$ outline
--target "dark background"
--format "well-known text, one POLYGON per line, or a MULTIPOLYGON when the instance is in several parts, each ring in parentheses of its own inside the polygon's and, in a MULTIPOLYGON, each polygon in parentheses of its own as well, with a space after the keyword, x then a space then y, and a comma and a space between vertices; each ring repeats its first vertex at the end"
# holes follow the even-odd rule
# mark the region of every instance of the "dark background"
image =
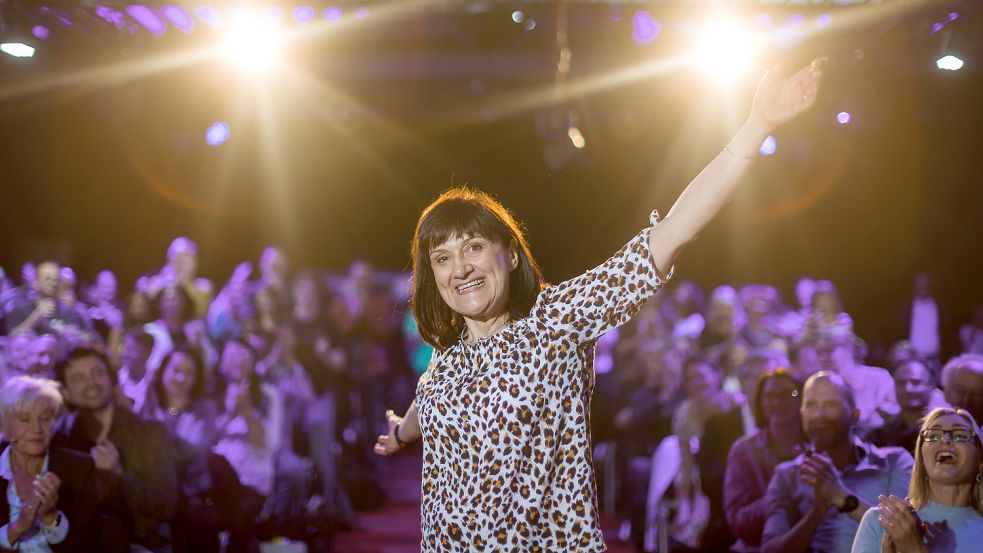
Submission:
MULTIPOLYGON (((160 38, 128 27, 120 31, 75 11, 72 28, 49 22, 53 32, 30 61, 0 56, 0 265, 15 274, 23 261, 54 257, 75 267, 83 281, 102 268, 116 269, 126 290, 137 276, 162 264, 169 240, 184 234, 199 241, 202 274, 223 283, 237 262, 256 258, 266 243, 284 244, 296 265, 343 269, 357 257, 394 271, 408 267, 408 245, 417 215, 441 190, 465 183, 492 193, 525 222, 534 251, 551 281, 562 280, 598 263, 645 225, 650 208, 666 212, 687 182, 718 152, 747 112, 754 79, 730 86, 709 86, 686 69, 654 74, 605 87, 578 89, 600 76, 676 54, 685 42, 685 23, 700 15, 700 8, 682 3, 569 3, 567 21, 573 61, 565 95, 555 95, 558 3, 484 2, 480 11, 463 2, 341 2, 347 16, 289 44, 293 71, 255 83, 244 81, 216 60, 151 72, 151 61, 204 47, 215 35, 201 24, 187 36, 172 28, 160 38), (663 23, 662 33, 651 45, 632 42, 632 15, 646 6, 663 23), (569 148, 564 125, 553 128, 548 121, 573 109, 588 143, 580 152, 569 148), (218 149, 205 146, 205 129, 216 120, 230 121, 232 138, 218 149), (531 32, 509 18, 517 5, 538 24, 531 32), (551 167, 543 153, 551 141, 568 160, 551 167), (359 6, 371 9, 364 20, 350 15, 359 6)), ((832 13, 834 24, 793 47, 766 52, 763 68, 780 59, 791 67, 820 54, 830 57, 821 97, 814 110, 777 132, 778 153, 759 159, 726 209, 678 261, 677 279, 694 279, 703 284, 765 282, 777 285, 791 303, 793 281, 804 274, 836 281, 861 338, 892 340, 916 270, 927 270, 954 323, 968 323, 973 304, 983 301, 981 126, 983 119, 979 18, 968 1, 917 6, 889 2, 887 6, 853 6, 822 9, 760 8, 779 22, 794 14, 832 13), (968 65, 954 74, 935 69, 941 38, 928 27, 954 9, 962 10, 948 28, 959 33, 968 65), (837 125, 834 115, 844 109, 854 114, 850 125, 837 125)), ((8 27, 24 29, 48 17, 27 1, 8 4, 8 27)), ((48 2, 69 12, 71 3, 48 2)))

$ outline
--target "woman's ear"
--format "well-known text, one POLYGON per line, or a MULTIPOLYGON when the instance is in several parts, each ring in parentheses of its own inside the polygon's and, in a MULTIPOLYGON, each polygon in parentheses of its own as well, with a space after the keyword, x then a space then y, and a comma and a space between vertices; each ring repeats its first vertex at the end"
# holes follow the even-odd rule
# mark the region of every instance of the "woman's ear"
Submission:
POLYGON ((516 245, 514 239, 510 245, 509 251, 510 261, 510 270, 514 270, 518 267, 519 259, 518 249, 516 245))

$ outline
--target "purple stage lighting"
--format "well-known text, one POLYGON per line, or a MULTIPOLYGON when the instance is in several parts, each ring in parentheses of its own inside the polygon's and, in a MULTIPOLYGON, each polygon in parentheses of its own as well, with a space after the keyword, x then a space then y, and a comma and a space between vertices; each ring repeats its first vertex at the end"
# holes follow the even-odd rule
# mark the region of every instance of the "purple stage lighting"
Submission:
POLYGON ((95 13, 100 17, 117 28, 118 29, 122 29, 125 24, 125 17, 122 13, 107 6, 99 6, 95 8, 95 13))
POLYGON ((816 17, 815 22, 816 27, 821 29, 829 26, 832 21, 832 17, 829 13, 824 13, 816 17))
POLYGON ((759 153, 766 156, 775 154, 777 150, 777 143, 775 137, 772 135, 768 135, 765 139, 761 145, 759 149, 759 153))
POLYGON ((657 38, 661 31, 661 25, 659 21, 655 19, 647 11, 640 11, 635 13, 632 20, 633 24, 633 38, 637 43, 644 44, 651 43, 657 38))
POLYGON ((952 22, 959 18, 959 13, 957 12, 950 12, 947 17, 948 21, 952 22))
POLYGON ((177 28, 184 33, 190 33, 194 28, 195 23, 190 14, 182 7, 174 5, 168 5, 160 8, 161 14, 166 18, 177 28))
POLYGON ((943 29, 944 28, 944 24, 940 22, 934 22, 930 27, 930 32, 933 34, 937 33, 943 29))
POLYGON ((166 31, 166 25, 156 14, 151 8, 143 5, 131 5, 126 8, 127 13, 135 20, 152 33, 158 36, 163 35, 166 31))
POLYGON ((836 119, 839 124, 844 125, 850 122, 852 118, 851 114, 845 111, 841 111, 836 115, 836 119))
POLYGON ((219 121, 212 124, 206 131, 206 143, 210 146, 217 147, 225 143, 230 138, 230 127, 228 123, 219 121))
POLYGON ((296 7, 293 11, 293 16, 295 20, 299 23, 304 24, 310 23, 314 16, 314 10, 310 7, 302 6, 300 7, 296 7))
POLYGON ((342 9, 339 7, 333 6, 335 7, 329 7, 325 9, 324 14, 325 19, 332 21, 339 20, 342 16, 342 9))
POLYGON ((772 22, 772 17, 770 14, 762 12, 757 14, 754 18, 755 24, 760 27, 767 27, 771 26, 772 22))
POLYGON ((218 13, 214 8, 207 6, 200 6, 195 9, 195 14, 205 25, 214 30, 218 29, 221 25, 221 21, 218 13))
POLYGON ((272 6, 267 9, 267 16, 272 22, 278 23, 282 22, 284 17, 283 10, 274 6, 272 6))
POLYGON ((32 28, 32 35, 36 38, 40 40, 47 40, 50 34, 50 30, 46 27, 39 25, 37 25, 32 28))

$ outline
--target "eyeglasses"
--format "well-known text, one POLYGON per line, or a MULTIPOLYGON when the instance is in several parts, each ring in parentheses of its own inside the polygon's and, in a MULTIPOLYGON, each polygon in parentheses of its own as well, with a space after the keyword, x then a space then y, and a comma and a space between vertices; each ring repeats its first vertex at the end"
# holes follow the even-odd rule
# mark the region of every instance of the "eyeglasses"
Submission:
POLYGON ((924 430, 920 433, 925 442, 940 442, 947 434, 952 442, 963 443, 971 442, 976 438, 976 434, 972 431, 967 429, 955 429, 932 429, 924 430))

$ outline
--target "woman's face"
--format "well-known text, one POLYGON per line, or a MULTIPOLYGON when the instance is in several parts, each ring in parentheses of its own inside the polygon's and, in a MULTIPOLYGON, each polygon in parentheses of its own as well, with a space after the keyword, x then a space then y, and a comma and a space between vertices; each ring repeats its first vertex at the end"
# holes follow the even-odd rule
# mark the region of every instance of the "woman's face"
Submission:
POLYGON ((518 266, 518 254, 501 244, 479 236, 453 237, 430 251, 431 266, 439 293, 446 304, 454 311, 469 319, 483 321, 490 320, 507 312, 509 305, 509 274, 518 266))
POLYGON ((255 361, 252 352, 247 349, 237 342, 228 342, 225 347, 221 359, 221 370, 223 374, 229 382, 246 382, 252 377, 255 361))
POLYGON ((931 426, 923 431, 940 430, 948 431, 939 442, 930 442, 922 438, 922 460, 930 485, 950 485, 969 484, 975 481, 976 476, 979 472, 982 459, 979 444, 979 437, 974 437, 970 442, 956 442, 951 435, 953 431, 973 432, 972 427, 962 416, 955 414, 947 414, 935 420, 931 426))
POLYGON ((54 425, 57 415, 55 407, 50 401, 44 399, 35 402, 23 411, 10 413, 5 417, 4 426, 4 432, 6 439, 10 440, 12 445, 20 453, 24 455, 38 457, 45 455, 51 440, 54 425))
POLYGON ((835 298, 831 294, 823 292, 815 294, 813 298, 813 308, 818 313, 827 316, 831 316, 836 315, 837 311, 835 298))
POLYGON ((137 293, 132 295, 132 296, 127 307, 130 318, 136 321, 147 321, 150 316, 150 310, 151 306, 149 298, 145 294, 137 293))
POLYGON ((779 376, 769 378, 765 383, 762 389, 761 406, 764 418, 769 424, 774 423, 800 425, 801 392, 792 380, 779 376))
POLYGON ((685 387, 687 394, 690 398, 703 397, 719 387, 719 378, 713 368, 705 362, 694 362, 688 364, 685 368, 685 387))
POLYGON ((163 289, 160 304, 161 317, 169 319, 178 318, 182 316, 186 306, 183 298, 176 288, 171 287, 163 289))
POLYGON ((174 397, 178 396, 185 397, 190 396, 191 392, 194 387, 197 376, 197 372, 194 362, 186 355, 182 353, 175 353, 170 359, 167 365, 164 369, 164 373, 162 378, 164 388, 169 397, 174 397))

